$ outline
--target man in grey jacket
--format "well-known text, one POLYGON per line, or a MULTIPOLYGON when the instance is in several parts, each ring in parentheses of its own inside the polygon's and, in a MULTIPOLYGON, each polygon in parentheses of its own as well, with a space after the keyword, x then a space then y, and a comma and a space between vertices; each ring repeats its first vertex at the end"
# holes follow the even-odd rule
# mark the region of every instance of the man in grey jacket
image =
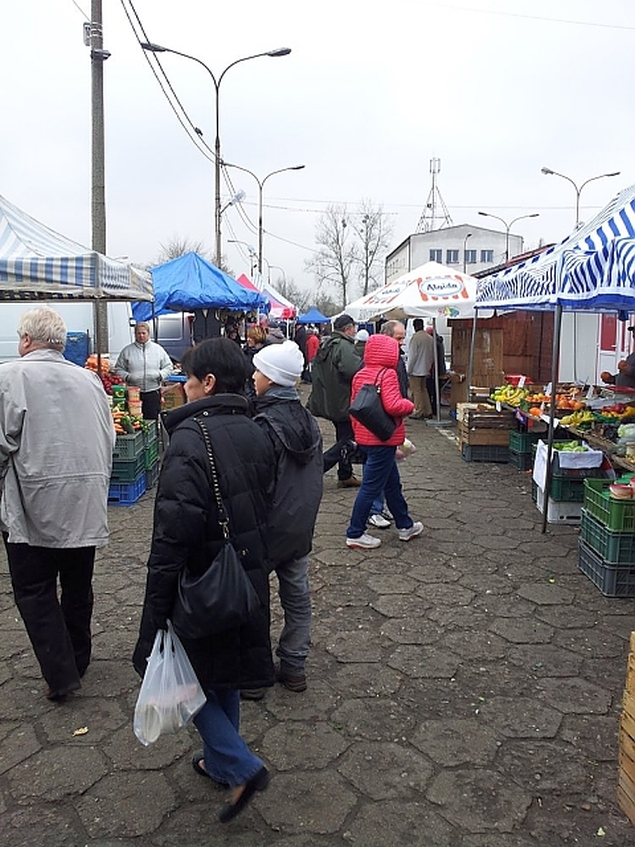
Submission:
POLYGON ((432 407, 427 385, 427 376, 429 375, 434 362, 434 339, 424 331, 423 319, 414 319, 413 326, 415 332, 410 341, 408 352, 407 371, 415 409, 411 417, 417 419, 432 417, 432 407))
POLYGON ((14 596, 48 687, 46 695, 51 700, 61 700, 78 688, 91 656, 92 575, 96 547, 108 543, 107 501, 115 434, 106 394, 97 375, 63 358, 67 330, 59 314, 44 306, 23 314, 18 331, 20 360, 0 364, 0 525, 5 543, 14 596), (58 602, 58 576, 61 596, 58 602))
POLYGON ((128 385, 140 387, 143 419, 156 420, 159 414, 161 405, 161 397, 160 390, 162 382, 168 378, 173 371, 172 361, 166 351, 158 344, 150 340, 150 328, 146 322, 140 322, 135 325, 135 342, 123 348, 116 362, 114 370, 128 385))

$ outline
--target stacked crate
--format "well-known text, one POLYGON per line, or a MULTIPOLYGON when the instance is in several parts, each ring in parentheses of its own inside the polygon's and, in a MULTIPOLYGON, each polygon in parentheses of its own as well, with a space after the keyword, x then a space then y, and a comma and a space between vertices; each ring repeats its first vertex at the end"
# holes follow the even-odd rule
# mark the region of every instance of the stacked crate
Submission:
POLYGON ((487 404, 465 403, 458 403, 457 408, 457 418, 459 434, 459 448, 465 460, 473 462, 508 462, 509 456, 509 432, 516 426, 514 413, 508 410, 497 411, 487 404))
POLYGON ((538 441, 545 434, 530 432, 523 432, 511 430, 509 434, 509 463, 521 471, 528 471, 532 469, 533 463, 534 448, 538 441))
MULTIPOLYGON (((562 467, 561 462, 561 455, 557 448, 558 444, 563 442, 553 441, 551 486, 547 506, 547 522, 555 524, 580 524, 582 513, 582 507, 585 496, 585 480, 592 478, 600 481, 603 479, 614 480, 615 474, 609 461, 603 457, 600 451, 586 451, 589 453, 575 453, 576 461, 580 463, 578 467, 562 467), (585 467, 583 462, 587 461, 591 464, 599 460, 601 465, 585 467)), ((545 493, 542 486, 537 485, 535 478, 532 482, 532 498, 541 514, 545 512, 545 493)), ((546 443, 540 443, 531 448, 546 450, 546 443)), ((563 443, 570 443, 570 438, 563 443)), ((564 457, 572 454, 563 453, 564 457)))
MULTIPOLYGON (((611 597, 635 597, 635 499, 624 500, 612 498, 609 491, 610 480, 586 479, 585 486, 579 545, 579 568, 599 589, 603 595, 611 597)), ((618 481, 628 483, 630 476, 618 481)))
POLYGON ((618 803, 621 809, 635 826, 635 633, 631 633, 625 688, 623 696, 619 735, 619 765, 617 795, 618 803))
POLYGON ((130 505, 136 502, 146 490, 146 460, 144 451, 145 435, 143 431, 139 430, 133 434, 117 435, 113 456, 113 463, 108 498, 109 504, 130 505))
POLYGON ((146 490, 151 489, 155 484, 158 478, 159 468, 158 445, 159 446, 158 438, 157 421, 147 421, 147 427, 144 431, 144 462, 146 486, 146 490))

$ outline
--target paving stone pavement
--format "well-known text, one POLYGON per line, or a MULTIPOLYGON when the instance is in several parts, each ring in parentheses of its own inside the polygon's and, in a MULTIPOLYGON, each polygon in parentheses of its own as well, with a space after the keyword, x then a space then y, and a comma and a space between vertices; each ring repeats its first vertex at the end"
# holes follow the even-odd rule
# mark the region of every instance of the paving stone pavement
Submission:
MULTIPOLYGON (((373 530, 384 542, 376 551, 347 550, 344 535, 355 491, 337 489, 334 472, 327 475, 312 559, 314 627, 306 693, 296 695, 277 685, 260 703, 243 703, 243 732, 273 772, 271 784, 236 821, 225 827, 215 820, 224 795, 194 773, 189 761, 198 744, 191 728, 144 749, 132 734, 131 716, 140 683, 129 662, 139 622, 152 517, 152 492, 132 507, 110 509, 111 542, 98 556, 95 580, 94 657, 79 694, 64 704, 50 704, 43 696, 44 685, 14 606, 4 558, 0 559, 0 846, 121 847, 391 847, 398 844, 419 847, 626 847, 635 844, 635 830, 616 805, 617 728, 630 630, 635 628, 633 599, 606 599, 577 568, 577 529, 551 525, 545 535, 530 495, 530 478, 509 466, 463 462, 450 431, 410 420, 407 432, 419 450, 400 465, 411 514, 425 523, 425 535, 404 545, 393 530, 373 530)), ((279 630, 280 613, 275 601, 274 634, 279 630)), ((332 439, 331 425, 323 426, 326 442, 332 439)))

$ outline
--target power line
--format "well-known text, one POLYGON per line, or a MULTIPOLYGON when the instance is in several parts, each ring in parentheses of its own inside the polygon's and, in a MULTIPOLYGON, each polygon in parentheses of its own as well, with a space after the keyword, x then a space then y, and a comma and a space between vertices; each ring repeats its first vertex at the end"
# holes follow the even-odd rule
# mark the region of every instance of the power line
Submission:
POLYGON ((486 9, 481 9, 452 4, 430 2, 427 4, 444 9, 452 9, 480 14, 493 15, 548 22, 560 23, 598 28, 614 29, 630 31, 635 30, 635 26, 631 26, 618 24, 611 24, 552 17, 526 14, 505 11, 486 9))

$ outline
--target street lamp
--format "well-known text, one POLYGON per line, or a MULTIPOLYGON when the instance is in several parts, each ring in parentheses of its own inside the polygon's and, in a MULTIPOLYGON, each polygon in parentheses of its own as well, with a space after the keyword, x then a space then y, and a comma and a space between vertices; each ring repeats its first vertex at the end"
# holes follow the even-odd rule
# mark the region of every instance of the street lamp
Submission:
POLYGON ((613 177, 619 175, 621 172, 616 172, 601 174, 590 178, 586 180, 578 187, 576 183, 569 177, 546 167, 541 167, 541 173, 547 175, 554 175, 563 178, 572 184, 576 193, 576 198, 575 215, 576 219, 575 224, 577 228, 580 223, 580 195, 582 190, 589 182, 603 178, 613 177))
POLYGON ((253 246, 248 243, 241 240, 233 239, 228 239, 228 243, 237 243, 246 246, 250 262, 250 277, 253 278, 254 265, 257 258, 256 252, 253 246))
POLYGON ((275 170, 269 173, 260 181, 257 175, 250 170, 244 167, 226 162, 222 162, 223 166, 237 169, 247 173, 253 177, 258 185, 259 192, 258 209, 258 271, 262 275, 263 248, 263 189, 266 182, 273 175, 288 171, 297 171, 305 168, 304 164, 295 165, 275 170))
POLYGON ((217 78, 209 67, 201 60, 194 56, 156 44, 146 42, 142 42, 140 47, 149 52, 158 53, 167 52, 187 58, 198 63, 209 73, 215 88, 215 231, 216 253, 216 265, 220 267, 222 258, 221 251, 221 215, 220 182, 221 151, 219 119, 220 115, 219 104, 220 85, 227 71, 234 66, 245 61, 262 57, 278 57, 285 56, 291 53, 291 48, 280 48, 240 58, 229 64, 217 78))
POLYGON ((539 216, 539 213, 533 213, 519 216, 513 219, 508 223, 500 217, 492 214, 481 211, 477 213, 482 216, 491 217, 500 221, 505 226, 506 230, 505 262, 509 261, 509 239, 511 226, 519 220, 527 218, 534 218, 539 216))
POLYGON ((472 237, 472 233, 467 233, 464 239, 463 246, 463 273, 466 274, 466 268, 467 264, 466 251, 467 240, 472 237))

